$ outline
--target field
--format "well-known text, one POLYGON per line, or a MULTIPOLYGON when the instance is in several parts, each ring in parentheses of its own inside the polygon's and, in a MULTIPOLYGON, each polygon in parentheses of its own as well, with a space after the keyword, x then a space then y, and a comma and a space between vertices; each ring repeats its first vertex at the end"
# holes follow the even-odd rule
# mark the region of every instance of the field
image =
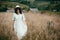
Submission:
MULTIPOLYGON (((21 40, 60 40, 60 17, 59 19, 60 16, 52 14, 42 14, 38 12, 27 12, 26 14, 25 12, 26 22, 28 27, 28 31, 26 36, 22 38, 24 39, 21 40)), ((12 17, 12 13, 4 12, 0 12, 0 40, 17 40, 17 37, 13 29, 13 24, 12 17)))

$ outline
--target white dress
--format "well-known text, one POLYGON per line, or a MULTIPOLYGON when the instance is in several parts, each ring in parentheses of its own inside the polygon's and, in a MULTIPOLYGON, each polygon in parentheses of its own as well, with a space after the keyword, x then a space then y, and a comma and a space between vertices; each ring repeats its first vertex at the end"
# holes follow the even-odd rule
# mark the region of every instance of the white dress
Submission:
POLYGON ((23 13, 18 15, 15 13, 13 13, 13 17, 14 23, 14 30, 17 34, 17 36, 19 40, 23 38, 22 37, 26 35, 27 31, 27 26, 25 21, 25 17, 23 13))

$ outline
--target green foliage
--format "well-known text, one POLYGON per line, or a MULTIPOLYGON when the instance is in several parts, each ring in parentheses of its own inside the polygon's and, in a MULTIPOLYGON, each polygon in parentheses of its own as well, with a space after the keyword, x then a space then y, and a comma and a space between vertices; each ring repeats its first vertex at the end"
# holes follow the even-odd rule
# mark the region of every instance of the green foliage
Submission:
POLYGON ((18 5, 23 9, 26 10, 29 10, 29 6, 16 2, 1 2, 0 4, 1 8, 15 8, 17 4, 18 5))
POLYGON ((23 7, 22 10, 30 11, 29 10, 31 9, 27 7, 23 7))
MULTIPOLYGON (((16 5, 20 5, 22 9, 29 10, 29 8, 39 8, 37 9, 44 11, 42 10, 47 10, 51 11, 55 10, 60 11, 60 5, 59 7, 60 3, 60 2, 56 1, 47 1, 49 2, 43 1, 38 1, 34 0, 32 3, 32 0, 27 1, 21 0, 18 2, 0 2, 1 5, 0 6, 2 5, 6 5, 8 9, 9 8, 15 8, 16 5)), ((12 0, 12 1, 13 1, 14 0, 12 0)))
POLYGON ((52 1, 52 3, 51 1, 47 8, 48 10, 53 11, 53 10, 60 11, 60 5, 59 7, 60 3, 60 2, 56 1, 52 1))
POLYGON ((0 5, 0 12, 5 12, 8 8, 7 9, 6 5, 0 5))

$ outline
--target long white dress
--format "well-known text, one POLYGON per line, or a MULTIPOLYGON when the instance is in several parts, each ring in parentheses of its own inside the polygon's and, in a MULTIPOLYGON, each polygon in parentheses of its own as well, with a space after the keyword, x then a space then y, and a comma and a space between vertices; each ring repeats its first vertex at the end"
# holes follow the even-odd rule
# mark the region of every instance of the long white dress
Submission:
POLYGON ((27 26, 25 21, 25 17, 24 14, 20 14, 18 15, 15 13, 13 13, 13 20, 15 20, 14 23, 14 30, 17 34, 17 36, 19 40, 23 38, 22 37, 26 35, 27 31, 27 26))

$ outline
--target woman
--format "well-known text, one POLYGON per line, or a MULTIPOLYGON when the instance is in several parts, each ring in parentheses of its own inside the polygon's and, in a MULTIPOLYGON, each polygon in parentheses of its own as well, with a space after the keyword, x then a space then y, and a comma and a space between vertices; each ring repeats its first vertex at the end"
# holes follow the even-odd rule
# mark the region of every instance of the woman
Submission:
POLYGON ((18 40, 21 40, 23 36, 25 36, 27 32, 27 26, 25 22, 25 17, 23 13, 22 12, 21 8, 18 6, 16 6, 15 10, 15 14, 14 12, 13 14, 14 26, 14 30, 17 34, 18 40))

